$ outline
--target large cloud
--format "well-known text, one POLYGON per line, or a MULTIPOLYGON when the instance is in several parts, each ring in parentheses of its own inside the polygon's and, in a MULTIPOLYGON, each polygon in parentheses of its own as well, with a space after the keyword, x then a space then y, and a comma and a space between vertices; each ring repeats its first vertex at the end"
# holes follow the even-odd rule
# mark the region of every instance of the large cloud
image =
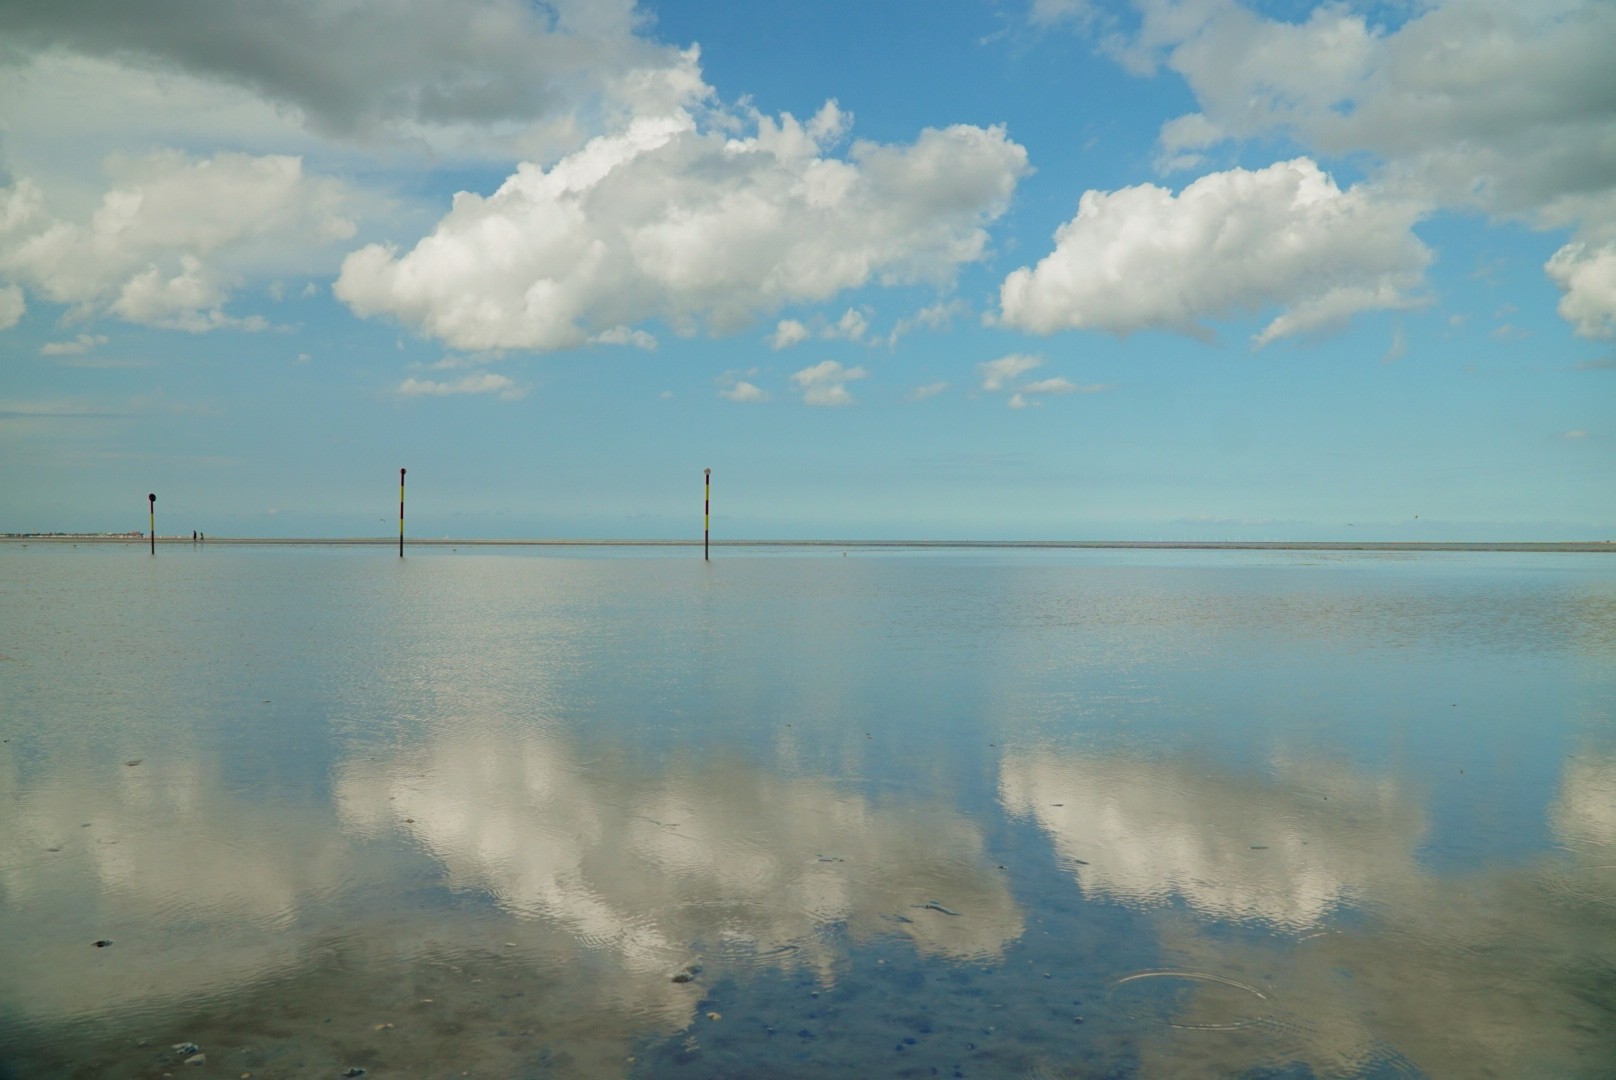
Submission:
POLYGON ((138 5, 112 0, 87 0, 69 5, 43 0, 13 0, 0 7, 0 34, 10 47, 0 61, 53 50, 114 59, 137 67, 181 71, 241 87, 299 111, 311 127, 328 134, 359 135, 460 124, 489 125, 532 120, 567 107, 633 72, 681 67, 678 52, 636 37, 638 17, 633 0, 553 0, 540 6, 517 0, 346 0, 340 3, 311 3, 300 0, 144 0, 138 5))
POLYGON ((117 180, 85 222, 54 217, 39 186, 26 179, 0 191, 0 276, 31 288, 53 302, 74 305, 79 314, 112 313, 131 322, 195 330, 243 323, 222 311, 238 269, 282 266, 310 236, 328 243, 351 236, 355 227, 344 214, 346 192, 338 182, 307 177, 298 157, 219 154, 205 161, 166 151, 119 165, 117 180))
POLYGON ((1584 334, 1608 334, 1616 315, 1616 284, 1606 275, 1570 273, 1616 255, 1616 24, 1616 6, 1602 0, 1449 0, 1431 5, 1395 29, 1378 28, 1344 5, 1323 5, 1300 24, 1264 18, 1231 0, 1186 4, 1138 0, 1144 18, 1138 35, 1123 47, 1125 58, 1146 67, 1160 58, 1187 80, 1202 110, 1164 126, 1162 146, 1169 163, 1194 164, 1201 150, 1223 139, 1284 134, 1326 154, 1370 154, 1380 162, 1380 183, 1409 197, 1521 219, 1542 228, 1573 228, 1579 249, 1563 249, 1548 269, 1568 295, 1560 311, 1584 334))
POLYGON ((375 244, 357 251, 344 262, 336 293, 362 316, 389 314, 460 349, 563 348, 583 343, 596 330, 662 317, 683 333, 703 320, 712 331, 730 331, 788 302, 819 301, 871 281, 946 280, 960 264, 981 258, 987 245, 984 224, 1000 215, 1026 163, 1026 152, 1000 129, 963 126, 927 130, 907 146, 855 142, 843 159, 826 152, 846 131, 847 116, 829 103, 810 123, 753 115, 750 137, 727 136, 684 113, 636 119, 623 133, 598 138, 549 169, 525 163, 489 198, 463 192, 431 235, 404 254, 375 244))
POLYGON ((1410 231, 1419 211, 1407 203, 1382 199, 1363 186, 1342 191, 1312 160, 1302 158, 1256 171, 1237 169, 1205 176, 1176 195, 1150 183, 1107 193, 1092 190, 1082 197, 1077 216, 1057 230, 1055 250, 1035 267, 1012 272, 1000 289, 1003 322, 1038 334, 1083 327, 1121 334, 1155 328, 1208 338, 1205 320, 1273 308, 1282 309, 1256 338, 1257 344, 1332 327, 1361 311, 1411 306, 1431 253, 1410 231))

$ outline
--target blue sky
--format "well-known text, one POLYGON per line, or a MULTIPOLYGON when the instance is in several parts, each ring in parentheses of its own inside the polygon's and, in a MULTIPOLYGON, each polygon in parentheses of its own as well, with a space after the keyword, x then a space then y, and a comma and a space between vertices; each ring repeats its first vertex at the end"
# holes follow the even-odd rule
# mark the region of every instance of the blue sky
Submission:
POLYGON ((1605 539, 1616 530, 1616 5, 1593 0, 1308 3, 1294 0, 952 0, 923 4, 452 0, 13 2, 0 20, 0 531, 139 529, 157 491, 160 531, 244 535, 386 535, 394 526, 397 468, 409 467, 412 535, 671 538, 699 534, 702 468, 714 469, 714 535, 733 538, 1309 539, 1605 539))

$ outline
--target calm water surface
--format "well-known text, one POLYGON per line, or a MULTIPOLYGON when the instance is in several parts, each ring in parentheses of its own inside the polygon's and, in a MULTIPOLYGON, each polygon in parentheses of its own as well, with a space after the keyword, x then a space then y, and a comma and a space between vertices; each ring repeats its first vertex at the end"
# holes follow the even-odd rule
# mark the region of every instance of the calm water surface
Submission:
POLYGON ((1596 555, 1113 552, 723 553, 723 558, 436 549, 401 560, 380 549, 0 545, 0 1075, 8 1077, 375 1077, 1401 1077, 1616 1077, 1616 557, 1596 555))

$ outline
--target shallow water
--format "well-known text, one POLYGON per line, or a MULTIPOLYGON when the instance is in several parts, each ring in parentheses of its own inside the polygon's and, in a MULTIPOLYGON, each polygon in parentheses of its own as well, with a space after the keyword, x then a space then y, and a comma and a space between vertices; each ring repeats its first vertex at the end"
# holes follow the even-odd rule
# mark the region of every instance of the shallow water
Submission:
POLYGON ((366 1076, 1611 1077, 1616 1071, 1616 561, 1607 555, 947 551, 632 556, 564 552, 273 548, 0 544, 0 1074, 7 1077, 366 1076))

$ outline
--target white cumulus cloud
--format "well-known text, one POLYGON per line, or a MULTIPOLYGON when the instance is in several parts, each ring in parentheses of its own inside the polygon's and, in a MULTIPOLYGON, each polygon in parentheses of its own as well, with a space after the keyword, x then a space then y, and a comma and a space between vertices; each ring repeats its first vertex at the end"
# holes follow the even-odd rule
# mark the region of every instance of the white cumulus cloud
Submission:
POLYGON ((114 163, 115 181, 87 220, 71 221, 53 216, 41 188, 25 178, 0 191, 0 274, 56 303, 72 304, 76 316, 111 313, 131 322, 196 331, 228 326, 259 330, 268 325, 260 318, 230 316, 223 309, 243 270, 298 257, 287 249, 306 247, 310 237, 327 244, 352 236, 355 227, 343 212, 347 193, 337 181, 307 177, 295 156, 222 153, 200 161, 171 150, 114 163))
POLYGON ((821 301, 866 283, 947 282, 960 265, 983 257, 987 243, 986 224, 999 216, 1026 166, 1026 152, 999 128, 926 129, 908 146, 856 141, 842 158, 827 152, 846 133, 847 116, 830 103, 809 123, 755 114, 700 126, 689 113, 635 119, 622 133, 601 136, 548 169, 527 162, 489 197, 462 192, 436 229, 407 252, 372 244, 348 256, 336 286, 337 295, 362 317, 387 315, 460 349, 573 347, 602 329, 660 318, 684 329, 704 322, 709 332, 730 332, 787 303, 821 301), (750 135, 723 133, 744 121, 750 135))
POLYGON ((1312 160, 1302 158, 1254 171, 1235 169, 1202 177, 1178 194, 1149 183, 1112 192, 1086 192, 1076 217, 1056 231, 1055 250, 1035 267, 1012 272, 1000 288, 1003 323, 1040 334, 1081 327, 1123 335, 1145 329, 1169 330, 1204 339, 1211 336, 1204 320, 1276 308, 1281 310, 1255 339, 1258 346, 1286 337, 1332 328, 1362 311, 1413 306, 1431 253, 1411 231, 1419 210, 1409 203, 1382 199, 1364 185, 1343 191, 1312 160))
POLYGON ((1594 338, 1616 337, 1616 244, 1593 246, 1578 241, 1564 246, 1552 256, 1544 268, 1563 292, 1557 311, 1583 336, 1594 338))
POLYGON ((1616 304, 1600 277, 1599 258, 1616 235, 1616 84, 1611 57, 1616 54, 1616 5, 1604 0, 1433 0, 1410 6, 1410 17, 1395 26, 1377 25, 1359 4, 1322 3, 1303 22, 1269 18, 1234 0, 1137 0, 1142 19, 1133 37, 1112 43, 1126 62, 1142 72, 1163 62, 1187 81, 1201 111, 1171 121, 1160 130, 1161 157, 1169 167, 1195 165, 1202 150, 1227 139, 1286 137, 1318 153, 1368 158, 1378 187, 1434 206, 1473 209, 1547 229, 1570 228, 1574 241, 1550 262, 1549 274, 1567 293, 1559 311, 1584 336, 1607 335, 1616 304))
POLYGON ((848 368, 834 360, 826 360, 798 371, 790 377, 793 384, 802 395, 805 404, 817 406, 842 406, 854 404, 854 400, 846 387, 846 383, 867 377, 868 373, 863 367, 848 368))

